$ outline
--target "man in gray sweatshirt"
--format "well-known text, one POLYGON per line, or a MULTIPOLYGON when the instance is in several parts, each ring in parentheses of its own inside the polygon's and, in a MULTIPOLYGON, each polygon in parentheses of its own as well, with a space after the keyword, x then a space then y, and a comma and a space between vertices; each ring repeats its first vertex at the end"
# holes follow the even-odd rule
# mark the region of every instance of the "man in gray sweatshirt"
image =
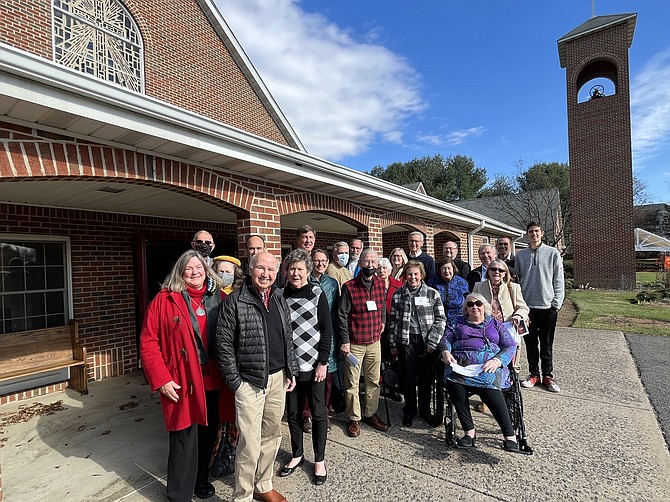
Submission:
POLYGON ((557 249, 542 243, 544 232, 539 224, 532 222, 527 225, 527 237, 529 241, 529 247, 517 253, 515 267, 522 293, 530 309, 529 320, 529 332, 524 338, 526 346, 530 375, 520 384, 524 387, 533 387, 541 382, 550 392, 559 392, 560 388, 554 379, 552 350, 557 318, 565 296, 563 265, 562 258, 557 249), (540 379, 540 365, 542 377, 540 379))

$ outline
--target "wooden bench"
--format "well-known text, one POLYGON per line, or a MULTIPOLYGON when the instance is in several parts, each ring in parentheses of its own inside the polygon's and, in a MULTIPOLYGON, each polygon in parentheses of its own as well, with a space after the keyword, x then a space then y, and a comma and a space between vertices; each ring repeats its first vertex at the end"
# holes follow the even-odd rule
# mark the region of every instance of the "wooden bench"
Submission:
POLYGON ((71 320, 68 326, 42 329, 4 334, 0 338, 0 383, 21 377, 37 375, 41 373, 70 368, 70 388, 85 394, 88 393, 87 384, 86 359, 87 353, 85 347, 79 344, 78 324, 77 320, 71 320))

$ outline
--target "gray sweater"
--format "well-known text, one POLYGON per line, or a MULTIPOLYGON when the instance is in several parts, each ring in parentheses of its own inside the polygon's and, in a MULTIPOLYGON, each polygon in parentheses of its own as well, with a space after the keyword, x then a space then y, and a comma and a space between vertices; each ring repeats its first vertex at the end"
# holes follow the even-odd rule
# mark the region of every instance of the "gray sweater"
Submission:
POLYGON ((515 267, 524 298, 531 309, 548 309, 552 307, 558 310, 561 308, 565 296, 563 262, 559 252, 553 247, 543 244, 535 249, 529 247, 517 253, 515 267))

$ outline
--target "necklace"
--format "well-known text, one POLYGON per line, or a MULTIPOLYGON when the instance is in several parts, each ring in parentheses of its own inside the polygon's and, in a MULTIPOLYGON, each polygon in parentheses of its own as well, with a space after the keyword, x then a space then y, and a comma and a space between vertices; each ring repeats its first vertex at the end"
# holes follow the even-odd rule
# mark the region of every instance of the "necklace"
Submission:
POLYGON ((195 312, 197 316, 205 316, 206 312, 204 308, 202 303, 202 299, 201 298, 200 303, 195 302, 189 295, 189 298, 192 303, 196 308, 195 312))

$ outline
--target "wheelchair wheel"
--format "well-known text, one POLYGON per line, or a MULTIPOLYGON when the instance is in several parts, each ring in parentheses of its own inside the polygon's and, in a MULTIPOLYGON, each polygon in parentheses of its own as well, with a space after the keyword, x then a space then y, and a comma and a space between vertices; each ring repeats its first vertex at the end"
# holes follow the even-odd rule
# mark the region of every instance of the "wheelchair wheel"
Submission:
POLYGON ((503 391, 503 393, 515 434, 516 435, 520 453, 528 454, 532 454, 533 450, 528 443, 525 428, 525 423, 523 417, 523 399, 518 376, 514 370, 510 369, 511 386, 503 391))
POLYGON ((456 433, 455 422, 456 418, 455 409, 447 393, 446 387, 443 387, 443 401, 445 402, 444 421, 443 419, 445 430, 445 442, 448 447, 456 447, 457 442, 456 439, 456 433))

